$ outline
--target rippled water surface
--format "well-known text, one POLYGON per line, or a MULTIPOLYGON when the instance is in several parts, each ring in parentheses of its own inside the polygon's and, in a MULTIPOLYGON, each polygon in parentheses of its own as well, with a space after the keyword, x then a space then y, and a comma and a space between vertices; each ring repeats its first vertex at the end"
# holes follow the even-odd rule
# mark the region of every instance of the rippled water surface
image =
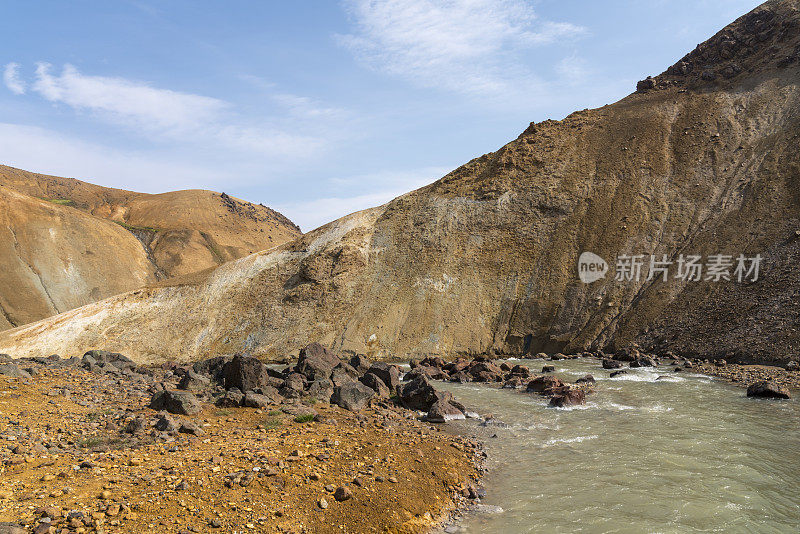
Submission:
MULTIPOLYGON (((570 382, 589 372, 598 380, 595 393, 587 397, 587 405, 571 409, 547 408, 547 399, 512 390, 502 390, 475 384, 436 384, 452 392, 460 402, 483 413, 489 412, 509 427, 483 427, 472 421, 448 423, 468 426, 486 439, 490 472, 483 482, 488 492, 483 504, 500 506, 503 512, 471 515, 460 525, 460 531, 470 533, 572 532, 659 533, 712 532, 800 533, 800 402, 749 399, 742 388, 705 377, 673 372, 669 368, 629 370, 629 374, 612 379, 593 359, 553 362, 560 378, 570 382)), ((543 361, 521 361, 538 372, 543 361)))

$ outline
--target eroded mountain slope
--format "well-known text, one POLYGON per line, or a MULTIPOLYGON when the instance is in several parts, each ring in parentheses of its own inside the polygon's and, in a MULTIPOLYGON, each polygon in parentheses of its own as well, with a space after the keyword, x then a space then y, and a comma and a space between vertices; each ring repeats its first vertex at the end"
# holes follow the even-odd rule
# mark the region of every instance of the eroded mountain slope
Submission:
POLYGON ((655 349, 743 360, 784 362, 798 357, 799 282, 796 273, 800 167, 800 17, 798 0, 768 2, 734 22, 661 75, 640 82, 637 92, 610 106, 575 113, 563 120, 532 124, 521 136, 496 152, 475 159, 435 183, 374 209, 350 215, 275 249, 223 265, 205 277, 171 283, 112 298, 0 336, 0 351, 21 356, 54 352, 70 354, 101 345, 141 360, 190 359, 245 350, 260 356, 281 356, 313 340, 380 358, 413 354, 495 351, 513 353, 602 347, 611 349, 637 341, 655 349), (595 252, 612 264, 618 255, 666 255, 674 261, 682 254, 764 255, 760 279, 753 283, 669 280, 616 281, 613 274, 588 285, 577 279, 576 262, 583 251, 595 252))
POLYGON ((0 200, 3 204, 0 226, 0 246, 4 251, 0 256, 5 267, 0 273, 0 329, 24 324, 171 277, 195 273, 285 242, 300 234, 299 229, 285 217, 264 206, 251 204, 222 194, 202 190, 181 191, 152 195, 101 187, 77 180, 36 174, 0 165, 0 200))

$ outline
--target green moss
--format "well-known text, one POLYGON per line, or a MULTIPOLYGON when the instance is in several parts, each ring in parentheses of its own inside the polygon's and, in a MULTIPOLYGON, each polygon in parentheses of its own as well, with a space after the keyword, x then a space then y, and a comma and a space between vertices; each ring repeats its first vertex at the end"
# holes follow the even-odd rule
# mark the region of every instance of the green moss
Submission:
POLYGON ((70 199, 50 199, 44 198, 43 200, 54 204, 70 206, 74 205, 74 201, 70 199))
POLYGON ((314 414, 302 414, 304 415, 299 415, 294 418, 295 423, 306 423, 310 422, 314 420, 315 416, 314 414))
POLYGON ((156 233, 160 231, 160 229, 152 227, 130 225, 124 222, 114 221, 119 225, 128 230, 132 232, 135 231, 142 231, 147 232, 156 233))

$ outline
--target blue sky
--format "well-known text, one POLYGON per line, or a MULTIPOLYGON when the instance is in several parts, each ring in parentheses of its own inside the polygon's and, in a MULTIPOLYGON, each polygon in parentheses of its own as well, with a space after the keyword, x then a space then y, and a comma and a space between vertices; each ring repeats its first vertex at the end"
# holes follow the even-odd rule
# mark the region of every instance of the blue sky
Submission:
POLYGON ((347 213, 376 205, 430 182, 472 158, 494 150, 517 136, 532 121, 562 118, 574 110, 604 105, 631 93, 637 80, 660 72, 731 21, 760 3, 747 0, 428 0, 258 1, 56 1, 8 0, 0 3, 0 162, 33 171, 73 177, 103 185, 148 192, 193 188, 213 189, 279 209, 307 231, 347 213))

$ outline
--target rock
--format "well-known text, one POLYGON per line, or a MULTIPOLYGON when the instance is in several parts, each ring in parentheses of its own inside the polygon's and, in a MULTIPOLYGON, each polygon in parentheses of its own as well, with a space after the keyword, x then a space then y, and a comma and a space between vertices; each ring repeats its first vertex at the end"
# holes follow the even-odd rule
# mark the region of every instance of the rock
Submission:
POLYGON ((351 358, 349 362, 350 366, 357 370, 359 374, 363 374, 367 372, 373 363, 363 355, 356 355, 351 358))
POLYGON ((550 373, 555 372, 555 367, 551 365, 544 365, 541 372, 544 373, 550 373))
POLYGON ((155 425, 156 430, 163 432, 167 432, 171 433, 178 430, 178 423, 168 414, 165 413, 160 416, 155 425))
POLYGON ((298 392, 302 392, 305 388, 306 380, 305 375, 295 372, 288 375, 285 379, 282 385, 281 389, 285 389, 292 390, 298 392))
POLYGON ((236 354, 229 362, 224 365, 223 370, 224 385, 225 389, 230 389, 235 388, 243 392, 251 390, 267 385, 267 378, 268 374, 265 365, 259 360, 255 358, 236 354))
POLYGON ((5 522, 0 522, 0 534, 26 534, 27 530, 19 525, 15 523, 5 522))
POLYGON ((333 384, 327 379, 319 379, 321 380, 316 380, 310 383, 307 392, 308 395, 317 399, 326 401, 330 399, 333 394, 334 388, 333 384))
POLYGON ((160 411, 165 410, 174 414, 192 415, 201 411, 200 403, 192 393, 184 391, 160 391, 153 395, 150 404, 150 408, 160 411))
POLYGON ((369 372, 375 375, 383 381, 389 389, 392 392, 396 391, 400 382, 399 378, 400 374, 399 368, 395 365, 388 364, 384 362, 376 362, 370 367, 369 372))
POLYGON ((363 409, 376 394, 375 391, 358 381, 354 381, 335 388, 331 399, 331 403, 336 404, 341 407, 351 411, 357 411, 363 409))
POLYGON ((637 92, 643 93, 653 89, 656 87, 656 81, 652 77, 648 76, 647 78, 638 82, 636 88, 637 92))
POLYGON ((550 402, 550 406, 557 407, 565 407, 585 404, 585 391, 581 389, 571 389, 563 393, 553 397, 550 402))
POLYGON ((334 387, 342 385, 346 383, 358 380, 359 374, 353 367, 346 363, 342 362, 334 368, 331 374, 330 379, 334 386, 334 387))
POLYGON ((402 404, 407 408, 427 412, 429 411, 431 407, 438 399, 436 390, 430 384, 426 379, 420 377, 405 383, 398 388, 398 396, 402 404))
POLYGON ((210 379, 197 373, 190 369, 182 378, 177 387, 182 390, 195 391, 202 391, 206 390, 210 387, 211 383, 210 379))
POLYGON ((627 374, 628 372, 627 370, 621 369, 623 370, 612 371, 614 372, 610 373, 610 378, 613 378, 619 375, 627 374))
POLYGON ((348 500, 352 498, 352 493, 350 489, 345 486, 339 486, 334 493, 334 497, 336 501, 340 502, 348 500))
POLYGON ((145 431, 148 427, 147 421, 141 416, 138 416, 128 422, 124 428, 124 432, 131 434, 137 434, 145 431))
POLYGON ((517 376, 522 378, 526 378, 530 376, 530 370, 528 367, 521 365, 515 365, 510 371, 511 376, 517 376))
POLYGON ((787 388, 770 381, 761 381, 752 384, 747 388, 747 397, 775 398, 782 399, 789 399, 791 396, 787 388))
POLYGON ((238 391, 234 390, 228 391, 215 402, 215 406, 222 408, 231 408, 240 407, 244 400, 245 395, 238 391))
POLYGON ((469 372, 475 382, 489 382, 502 381, 503 377, 503 373, 499 366, 496 365, 491 362, 481 361, 470 365, 469 372))
POLYGON ((617 369, 622 368, 622 364, 620 361, 608 359, 604 359, 602 362, 602 368, 605 369, 617 369))
POLYGON ((185 421, 179 426, 178 432, 192 435, 197 436, 202 436, 205 432, 201 427, 195 423, 190 421, 185 421))
POLYGON ((372 372, 367 372, 364 376, 360 378, 360 382, 376 392, 378 397, 383 398, 388 398, 391 394, 389 389, 382 379, 372 372))
POLYGON ((468 372, 464 371, 460 371, 450 376, 450 381, 456 383, 465 383, 472 382, 472 376, 468 372))
POLYGON ((268 386, 266 391, 270 392, 270 395, 262 394, 258 394, 254 392, 247 392, 242 400, 241 406, 253 408, 266 408, 273 404, 279 403, 281 398, 276 389, 268 386))
POLYGON ((194 363, 192 367, 192 371, 200 375, 208 377, 212 380, 219 384, 224 385, 224 371, 225 365, 229 363, 233 358, 233 356, 219 356, 200 361, 194 363))
POLYGON ((450 402, 446 400, 439 400, 432 405, 427 414, 427 421, 435 423, 444 423, 451 420, 465 419, 466 417, 464 413, 450 402))
POLYGON ((568 387, 564 382, 557 378, 552 376, 540 376, 529 381, 526 388, 526 392, 531 393, 536 393, 540 394, 551 395, 560 390, 568 387))
POLYGON ((343 362, 341 359, 326 348, 318 343, 312 343, 301 349, 298 361, 294 369, 298 373, 302 374, 305 378, 311 381, 322 379, 330 379, 333 369, 343 362))
POLYGON ((594 384, 596 381, 592 374, 588 374, 576 380, 576 384, 586 383, 589 384, 594 384))
POLYGON ((324 498, 320 498, 318 501, 318 506, 322 509, 327 509, 328 507, 328 503, 326 499, 324 498))
POLYGON ((786 370, 793 371, 800 369, 800 365, 797 361, 793 360, 790 360, 786 365, 786 370))
POLYGON ((508 379, 503 383, 502 388, 507 389, 514 389, 522 387, 525 383, 525 379, 521 377, 516 377, 512 376, 512 377, 508 379))
POLYGON ((19 368, 16 364, 12 363, 5 363, 0 365, 0 375, 11 377, 20 378, 31 378, 31 375, 27 372, 19 368))

